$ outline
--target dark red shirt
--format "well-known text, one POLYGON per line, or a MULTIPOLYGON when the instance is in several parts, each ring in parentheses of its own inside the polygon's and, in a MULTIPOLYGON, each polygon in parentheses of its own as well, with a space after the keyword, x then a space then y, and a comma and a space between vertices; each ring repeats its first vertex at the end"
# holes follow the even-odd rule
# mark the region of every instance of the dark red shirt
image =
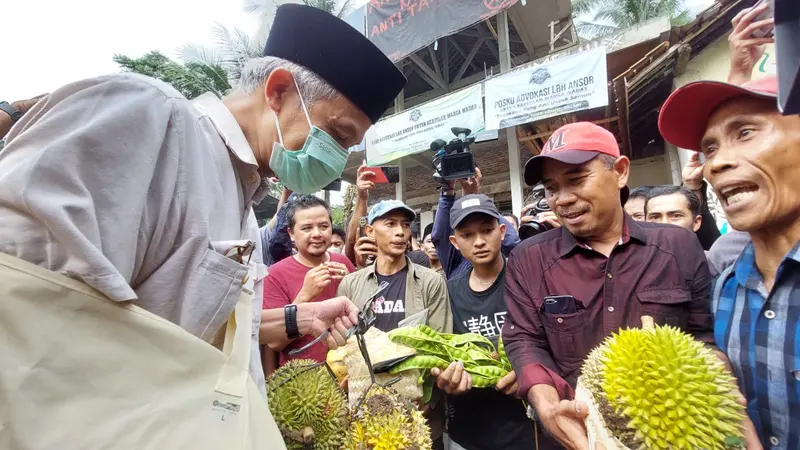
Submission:
MULTIPOLYGON (((300 263, 293 257, 288 257, 268 268, 268 275, 264 278, 263 289, 263 309, 282 308, 287 305, 292 304, 302 288, 306 274, 311 268, 300 263)), ((324 342, 319 342, 301 354, 289 356, 289 351, 303 346, 313 341, 314 335, 305 335, 289 343, 280 353, 279 365, 281 366, 292 359, 312 359, 319 362, 325 361, 327 354, 327 348, 324 342)), ((312 301, 320 301, 336 297, 336 293, 341 280, 334 280, 312 301)), ((338 262, 344 264, 350 273, 355 271, 353 264, 344 255, 336 253, 329 253, 331 261, 338 262)))
POLYGON ((712 321, 709 299, 710 274, 702 247, 693 232, 676 226, 636 222, 625 214, 622 239, 608 257, 581 243, 564 227, 546 232, 524 241, 511 253, 507 264, 505 285, 508 314, 502 334, 509 357, 517 374, 520 387, 519 395, 524 398, 532 386, 542 384, 554 385, 563 400, 571 398, 582 364, 589 352, 619 328, 641 327, 641 315, 653 316, 657 324, 670 324, 681 328, 704 342, 713 343, 712 321), (577 312, 566 314, 545 313, 544 308, 545 297, 567 295, 574 297, 577 312))

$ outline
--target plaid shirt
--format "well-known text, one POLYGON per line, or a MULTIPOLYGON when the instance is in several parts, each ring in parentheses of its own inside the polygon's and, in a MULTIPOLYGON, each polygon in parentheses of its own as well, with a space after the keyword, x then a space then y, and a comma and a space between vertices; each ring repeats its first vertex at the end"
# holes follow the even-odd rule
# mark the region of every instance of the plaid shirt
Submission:
POLYGON ((747 411, 755 426, 765 449, 800 450, 800 243, 796 244, 779 265, 772 291, 768 292, 755 262, 754 250, 751 242, 745 249, 734 265, 725 270, 715 282, 712 303, 715 318, 714 331, 717 345, 728 355, 747 401, 747 411))

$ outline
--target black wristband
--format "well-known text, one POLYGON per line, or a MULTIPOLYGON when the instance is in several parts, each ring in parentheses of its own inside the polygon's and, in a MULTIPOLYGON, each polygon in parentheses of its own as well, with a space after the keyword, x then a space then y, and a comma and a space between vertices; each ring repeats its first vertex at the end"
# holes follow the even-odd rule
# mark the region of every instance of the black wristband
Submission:
POLYGON ((4 112, 10 116, 13 122, 17 121, 23 116, 22 112, 18 110, 6 101, 0 101, 0 111, 4 112))
POLYGON ((298 326, 297 321, 297 306, 293 304, 284 307, 285 319, 285 326, 288 339, 296 339, 301 337, 298 326))

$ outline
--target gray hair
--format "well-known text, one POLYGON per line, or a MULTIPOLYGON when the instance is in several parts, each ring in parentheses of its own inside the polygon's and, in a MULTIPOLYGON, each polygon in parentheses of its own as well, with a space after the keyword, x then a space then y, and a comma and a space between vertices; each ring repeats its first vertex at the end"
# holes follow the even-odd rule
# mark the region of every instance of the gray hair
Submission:
POLYGON ((617 158, 614 157, 610 155, 604 154, 600 154, 596 157, 598 161, 602 162, 607 170, 613 170, 616 162, 617 158))
POLYGON ((248 60, 241 72, 241 76, 237 86, 237 89, 247 94, 251 94, 260 88, 274 70, 282 68, 291 72, 296 82, 301 95, 306 104, 310 105, 320 100, 334 99, 343 96, 340 92, 309 69, 289 61, 279 58, 267 56, 248 60))

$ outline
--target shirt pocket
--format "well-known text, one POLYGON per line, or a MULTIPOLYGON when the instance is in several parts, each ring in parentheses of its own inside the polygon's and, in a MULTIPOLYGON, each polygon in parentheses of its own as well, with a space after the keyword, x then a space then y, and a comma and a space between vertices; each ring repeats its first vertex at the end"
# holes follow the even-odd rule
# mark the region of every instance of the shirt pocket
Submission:
POLYGON ((670 289, 657 289, 638 292, 636 295, 639 301, 640 307, 640 315, 647 315, 652 317, 657 325, 670 325, 678 328, 684 330, 688 327, 689 305, 692 296, 688 290, 681 288, 672 288, 670 289))
POLYGON ((581 364, 587 352, 583 347, 583 340, 581 336, 587 326, 586 321, 586 309, 579 309, 576 313, 564 314, 553 314, 540 312, 540 316, 544 325, 553 357, 554 361, 565 370, 570 370, 576 366, 581 364))
POLYGON ((186 329, 200 338, 209 342, 215 339, 215 335, 230 316, 241 293, 248 270, 247 266, 239 263, 216 251, 212 242, 204 253, 198 265, 190 277, 187 285, 186 298, 193 299, 190 303, 191 311, 184 308, 182 322, 187 323, 186 329))

